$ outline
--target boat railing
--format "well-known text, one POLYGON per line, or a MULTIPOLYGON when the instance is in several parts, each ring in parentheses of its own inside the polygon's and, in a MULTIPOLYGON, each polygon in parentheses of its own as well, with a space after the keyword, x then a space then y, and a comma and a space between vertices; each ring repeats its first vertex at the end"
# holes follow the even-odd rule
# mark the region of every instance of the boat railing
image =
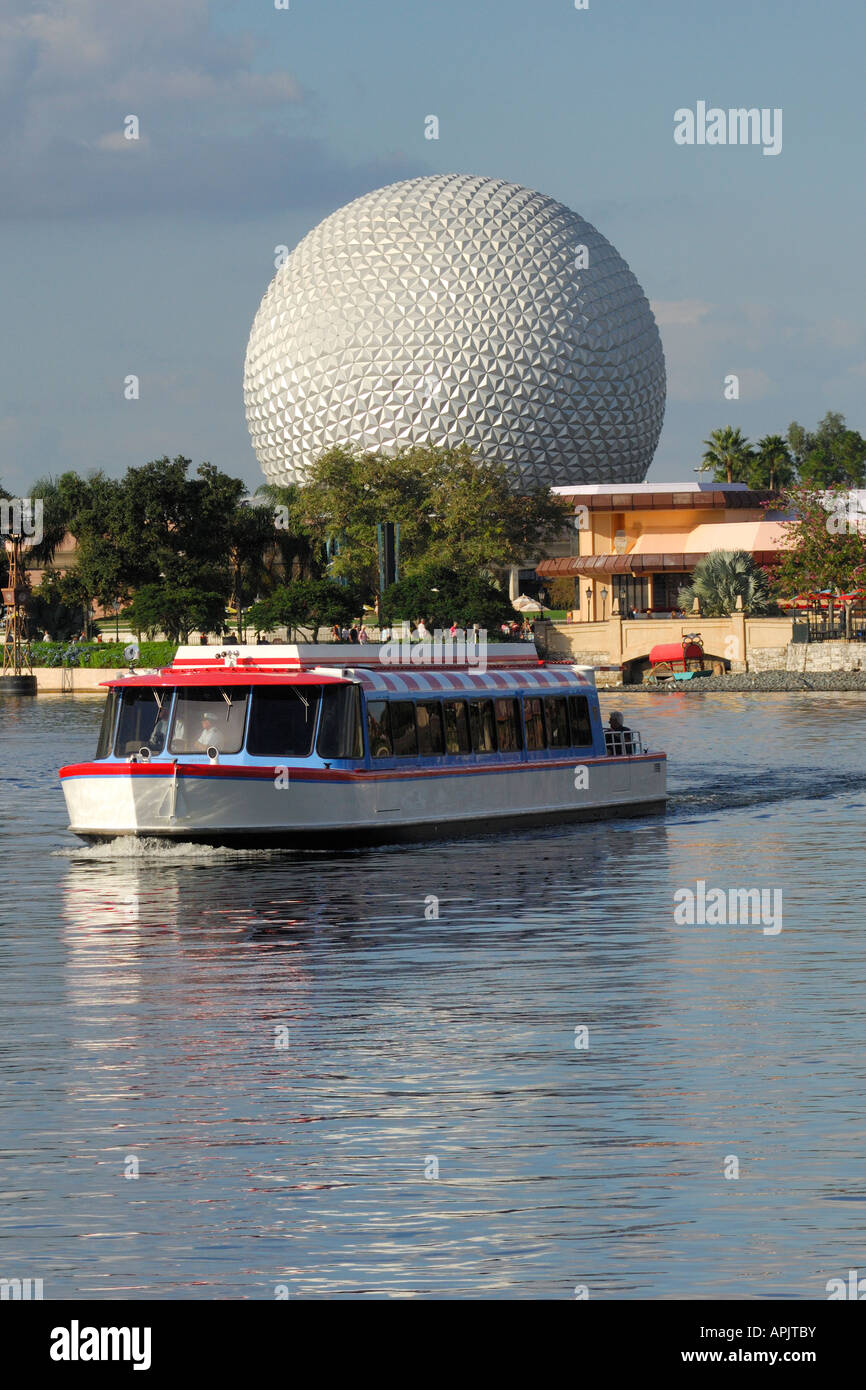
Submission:
POLYGON ((616 730, 608 728, 604 730, 606 751, 609 756, 626 756, 639 755, 643 754, 642 738, 638 732, 630 730, 616 730))

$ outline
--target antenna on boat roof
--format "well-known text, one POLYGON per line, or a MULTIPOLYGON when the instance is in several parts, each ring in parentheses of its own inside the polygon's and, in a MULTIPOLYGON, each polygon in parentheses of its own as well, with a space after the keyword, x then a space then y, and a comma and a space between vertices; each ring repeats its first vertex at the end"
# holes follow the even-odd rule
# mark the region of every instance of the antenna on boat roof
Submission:
POLYGON ((140 648, 138 642, 132 642, 125 647, 123 653, 124 660, 128 663, 129 667, 130 673, 134 673, 135 663, 140 659, 140 648))

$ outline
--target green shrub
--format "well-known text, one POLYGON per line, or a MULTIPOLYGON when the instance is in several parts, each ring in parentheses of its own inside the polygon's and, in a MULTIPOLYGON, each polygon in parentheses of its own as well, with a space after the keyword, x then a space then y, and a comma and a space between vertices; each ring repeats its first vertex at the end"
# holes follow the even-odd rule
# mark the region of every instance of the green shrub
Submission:
MULTIPOLYGON (((127 665, 122 654, 127 643, 40 642, 31 643, 31 652, 34 666, 48 667, 69 666, 97 669, 120 669, 127 665)), ((177 649, 176 643, 164 642, 143 642, 140 646, 140 656, 135 665, 139 668, 160 668, 170 664, 177 649)))

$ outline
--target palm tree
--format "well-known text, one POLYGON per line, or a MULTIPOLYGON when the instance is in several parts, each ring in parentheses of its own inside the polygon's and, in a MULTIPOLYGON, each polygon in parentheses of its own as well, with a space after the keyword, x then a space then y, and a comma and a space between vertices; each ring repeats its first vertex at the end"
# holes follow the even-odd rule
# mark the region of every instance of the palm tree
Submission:
POLYGON ((748 480, 752 487, 760 489, 766 488, 771 491, 779 491, 794 482, 795 472, 794 463, 788 445, 783 437, 777 434, 763 436, 757 443, 748 480))
POLYGON ((678 594, 677 605, 687 613, 692 611, 695 598, 699 600, 701 613, 706 617, 725 616, 735 612, 739 597, 743 612, 753 615, 765 613, 772 605, 769 584, 765 573, 756 564, 752 556, 746 551, 729 551, 717 550, 711 552, 700 561, 693 572, 690 584, 680 589, 678 594))
POLYGON ((739 428, 725 427, 711 432, 709 439, 704 441, 706 447, 701 466, 695 471, 706 472, 712 470, 715 482, 745 482, 752 456, 752 452, 748 442, 739 428))

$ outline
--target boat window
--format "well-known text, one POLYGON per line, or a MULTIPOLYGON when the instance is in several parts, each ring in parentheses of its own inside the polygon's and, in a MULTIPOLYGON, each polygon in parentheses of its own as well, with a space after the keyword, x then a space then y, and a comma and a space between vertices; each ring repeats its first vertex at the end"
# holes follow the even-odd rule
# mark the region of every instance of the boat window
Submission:
POLYGON ((388 758, 392 756, 389 710, 388 701, 375 700, 367 702, 367 719, 370 754, 372 758, 388 758))
POLYGON ((548 744, 549 748, 568 748, 571 743, 568 714, 568 703, 566 697, 545 697, 545 712, 547 728, 548 744))
POLYGON ((253 690, 250 724, 247 739, 247 751, 253 756, 284 757, 306 757, 311 753, 321 688, 314 685, 256 685, 253 690))
POLYGON ((390 704, 393 755, 397 757, 417 757, 418 751, 414 704, 410 701, 395 701, 390 704))
POLYGON ((105 704, 97 748, 95 755, 95 760, 104 759, 111 755, 119 694, 117 690, 113 689, 109 691, 105 704))
POLYGON ((319 756, 327 759, 334 758, 359 759, 363 757, 360 709, 360 691, 356 684, 323 686, 321 691, 322 711, 317 746, 319 756))
POLYGON ((528 750, 533 751, 543 750, 546 746, 543 713, 543 700, 539 697, 525 697, 524 702, 524 712, 526 731, 526 746, 528 750))
POLYGON ((574 746, 590 746, 593 742, 593 737, 587 696, 573 694, 569 699, 572 741, 574 746))
POLYGON ((471 751, 467 706, 465 701, 445 701, 444 706, 444 716, 447 753, 452 755, 467 754, 471 751))
POLYGON ((122 690, 121 709, 114 752, 118 756, 127 756, 145 746, 154 754, 162 752, 168 728, 172 691, 147 687, 135 687, 122 690))
POLYGON ((418 739, 418 751, 422 757, 441 756, 445 751, 444 731, 442 705, 439 701, 433 702, 419 702, 416 707, 416 712, 418 739))
POLYGON ((509 698, 499 698, 494 701, 495 708, 496 730, 498 748, 500 752, 516 752, 521 750, 522 745, 519 703, 517 699, 509 698))
POLYGON ((178 689, 170 746, 171 753, 204 753, 210 746, 229 753, 237 752, 242 748, 249 688, 194 687, 178 689))
POLYGON ((470 724, 473 752, 480 754, 496 752, 496 733, 493 700, 472 700, 469 705, 470 711, 470 724))

